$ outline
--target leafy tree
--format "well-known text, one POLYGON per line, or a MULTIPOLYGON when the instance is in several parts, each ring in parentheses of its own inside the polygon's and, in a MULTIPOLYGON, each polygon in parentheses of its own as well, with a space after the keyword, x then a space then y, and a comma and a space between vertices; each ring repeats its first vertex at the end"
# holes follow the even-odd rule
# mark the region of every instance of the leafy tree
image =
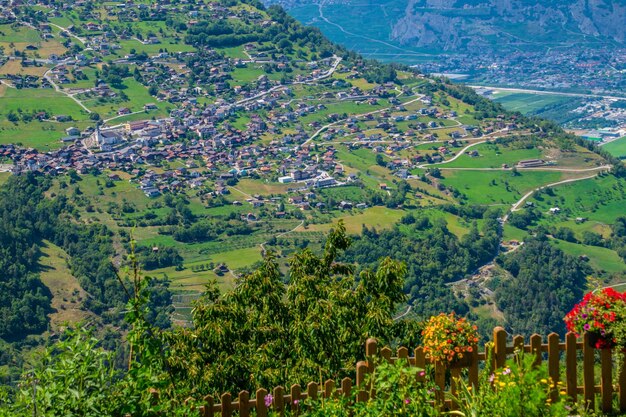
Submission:
POLYGON ((22 381, 23 389, 19 390, 12 408, 12 415, 48 415, 52 416, 71 415, 79 415, 87 417, 95 417, 105 415, 113 415, 116 407, 123 399, 116 393, 114 384, 119 372, 115 369, 112 352, 104 350, 90 331, 84 328, 64 332, 63 338, 43 353, 32 370, 23 376, 22 381))
POLYGON ((496 300, 498 307, 504 312, 507 326, 516 334, 547 334, 554 331, 565 334, 563 318, 566 314, 582 296, 587 276, 590 272, 589 267, 578 259, 565 254, 559 249, 551 245, 546 236, 528 239, 522 247, 506 257, 497 258, 499 262, 514 278, 503 281, 496 291, 496 300))
POLYGON ((345 228, 341 222, 329 236, 322 256, 317 256, 308 249, 298 252, 291 260, 288 282, 285 287, 276 259, 270 253, 258 270, 241 279, 233 291, 220 297, 215 287, 210 287, 194 308, 192 329, 177 329, 164 335, 169 353, 168 363, 177 379, 184 380, 190 392, 199 394, 214 393, 296 382, 343 376, 363 355, 363 344, 368 337, 374 336, 385 342, 391 341, 401 328, 400 323, 393 322, 393 313, 405 297, 402 291, 405 266, 388 258, 382 260, 378 269, 366 269, 355 277, 353 265, 337 262, 337 256, 349 246, 350 242, 345 233, 345 228))

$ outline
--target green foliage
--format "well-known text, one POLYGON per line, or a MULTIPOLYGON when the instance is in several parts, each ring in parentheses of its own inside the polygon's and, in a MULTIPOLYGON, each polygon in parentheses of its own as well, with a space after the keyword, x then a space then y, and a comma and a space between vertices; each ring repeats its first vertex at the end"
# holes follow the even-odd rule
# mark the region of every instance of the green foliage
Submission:
POLYGON ((458 381, 459 389, 456 396, 452 396, 452 400, 457 404, 458 410, 450 413, 450 415, 467 417, 482 416, 516 417, 564 417, 574 414, 571 407, 566 404, 564 395, 560 394, 560 387, 555 385, 548 377, 547 367, 543 366, 533 367, 534 356, 521 353, 518 357, 507 361, 507 366, 492 373, 487 368, 482 372, 478 387, 473 387, 461 380, 458 381), (552 403, 550 396, 554 392, 561 401, 552 403))
POLYGON ((408 266, 404 290, 409 293, 413 305, 413 309, 419 316, 424 317, 444 311, 453 311, 464 314, 468 311, 467 306, 455 297, 445 283, 461 278, 492 259, 499 245, 499 227, 495 218, 489 213, 482 229, 482 236, 476 226, 472 227, 470 233, 460 240, 447 229, 445 222, 439 221, 425 223, 420 221, 406 228, 410 231, 404 231, 399 228, 379 232, 365 228, 361 237, 355 238, 355 243, 346 254, 346 259, 360 265, 373 266, 377 260, 389 254, 394 254, 394 258, 405 262, 408 266))
POLYGON ((99 345, 99 341, 85 327, 74 330, 67 330, 61 339, 41 355, 32 371, 23 376, 14 402, 10 406, 10 413, 14 416, 26 416, 35 415, 34 408, 36 407, 36 415, 55 416, 65 416, 80 415, 85 417, 111 415, 120 401, 124 401, 115 391, 115 382, 119 372, 114 368, 113 354, 102 349, 99 345))
POLYGON ((30 174, 22 176, 10 178, 0 191, 0 213, 3 219, 0 225, 0 267, 3 273, 0 277, 0 337, 9 340, 23 339, 27 334, 39 333, 46 329, 48 321, 46 315, 50 310, 51 295, 46 287, 41 283, 37 274, 39 246, 42 239, 48 239, 65 250, 71 256, 70 267, 73 275, 77 277, 81 285, 91 296, 85 300, 85 307, 99 313, 122 302, 121 289, 110 267, 110 257, 113 253, 110 232, 104 225, 86 225, 76 223, 72 218, 73 208, 65 197, 50 199, 43 197, 49 180, 30 174))
POLYGON ((173 266, 177 266, 182 267, 183 259, 180 255, 178 250, 174 247, 159 247, 154 250, 153 248, 144 246, 136 248, 136 253, 139 255, 140 263, 145 271, 146 271, 173 266))
POLYGON ((496 303, 505 315, 507 327, 517 334, 547 334, 551 332, 566 333, 562 318, 581 297, 586 283, 586 277, 590 272, 589 267, 578 259, 565 254, 559 249, 552 246, 545 236, 536 238, 528 239, 522 247, 506 257, 498 258, 498 262, 513 275, 514 279, 503 281, 496 291, 496 303))
POLYGON ((328 237, 323 255, 319 257, 308 249, 298 252, 291 260, 289 278, 286 287, 274 257, 270 253, 258 270, 240 279, 235 289, 221 297, 215 288, 209 288, 193 309, 193 329, 176 329, 163 335, 168 351, 168 364, 175 378, 185 385, 187 394, 203 395, 290 383, 303 383, 320 378, 337 378, 345 376, 363 356, 363 346, 367 338, 374 336, 385 342, 390 342, 404 326, 392 320, 396 306, 404 300, 402 289, 405 266, 386 257, 376 270, 366 269, 357 277, 353 274, 354 266, 337 262, 337 256, 348 247, 350 241, 347 237, 342 223, 328 237))
POLYGON ((428 417, 441 415, 433 404, 436 388, 432 382, 420 382, 419 375, 424 375, 424 370, 410 366, 401 361, 391 364, 384 361, 377 365, 373 374, 369 375, 367 382, 370 387, 369 393, 370 399, 365 402, 355 402, 357 389, 353 390, 351 397, 347 398, 340 396, 314 401, 306 400, 304 409, 299 415, 303 417, 316 417, 329 416, 346 417, 350 416, 361 417, 378 416, 401 417, 428 417))

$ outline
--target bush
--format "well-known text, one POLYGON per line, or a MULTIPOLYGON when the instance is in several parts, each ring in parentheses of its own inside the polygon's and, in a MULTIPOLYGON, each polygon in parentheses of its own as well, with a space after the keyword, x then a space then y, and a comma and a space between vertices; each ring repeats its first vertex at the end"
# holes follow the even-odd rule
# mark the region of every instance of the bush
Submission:
POLYGON ((383 416, 429 417, 440 415, 433 404, 436 390, 435 386, 429 382, 420 382, 418 377, 425 376, 425 371, 419 368, 408 366, 406 362, 398 361, 394 364, 383 362, 377 365, 374 373, 369 376, 368 384, 370 384, 369 401, 356 403, 356 395, 358 388, 354 388, 350 397, 339 396, 315 401, 305 400, 305 411, 299 414, 303 417, 318 417, 326 416, 345 417, 352 416, 356 417, 383 416))
POLYGON ((486 368, 481 375, 478 387, 472 387, 462 381, 458 381, 459 390, 456 396, 451 396, 452 401, 456 403, 459 409, 453 413, 459 416, 484 416, 517 417, 521 416, 532 417, 563 417, 575 414, 565 400, 565 392, 561 389, 560 384, 554 384, 548 376, 546 366, 533 366, 535 358, 533 354, 526 356, 522 353, 518 357, 508 361, 506 367, 498 370, 493 373, 486 368), (551 397, 554 393, 560 401, 552 402, 551 397))

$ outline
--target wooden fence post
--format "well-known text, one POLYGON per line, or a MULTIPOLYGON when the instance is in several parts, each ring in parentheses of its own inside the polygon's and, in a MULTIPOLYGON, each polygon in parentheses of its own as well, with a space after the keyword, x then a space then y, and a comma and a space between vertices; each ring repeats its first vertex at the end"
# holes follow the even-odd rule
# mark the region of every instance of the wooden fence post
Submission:
POLYGON ((494 353, 495 367, 500 368, 504 366, 506 361, 506 331, 501 327, 497 327, 493 329, 494 349, 494 353))
MULTIPOLYGON (((514 351, 520 351, 522 355, 524 351, 524 337, 520 335, 516 335, 513 339, 513 343, 514 351)), ((518 353, 516 359, 519 360, 521 355, 519 354, 518 353)))
POLYGON ((329 379, 324 384, 324 398, 329 398, 332 396, 335 386, 334 381, 329 379))
POLYGON ((601 390, 602 410, 604 413, 608 413, 612 411, 612 396, 613 392, 612 381, 612 353, 611 349, 603 349, 600 351, 601 359, 601 390))
POLYGON ((594 349, 590 346, 589 337, 589 333, 585 333, 583 337, 583 382, 585 406, 593 410, 595 402, 595 393, 594 370, 594 349))
POLYGON ((473 345, 471 354, 470 366, 468 372, 468 376, 469 384, 473 390, 477 391, 479 384, 478 380, 479 380, 478 356, 478 349, 477 345, 473 345))
POLYGON ((400 347, 397 352, 397 356, 399 360, 401 360, 406 363, 404 364, 407 366, 411 365, 410 364, 408 357, 408 354, 409 350, 405 347, 400 347))
POLYGON ((256 391, 256 412, 258 417, 267 417, 268 413, 268 410, 265 404, 265 397, 267 396, 267 392, 266 390, 261 388, 256 391))
POLYGON ((352 384, 352 380, 350 378, 346 377, 341 381, 341 387, 342 393, 345 398, 349 397, 351 393, 352 384))
POLYGON ((273 404, 274 406, 278 411, 281 416, 284 414, 284 388, 280 386, 274 388, 273 393, 273 404))
POLYGON ((365 378, 366 380, 366 375, 368 370, 368 366, 367 362, 363 361, 359 361, 356 366, 356 383, 358 387, 363 388, 364 384, 366 383, 365 378))
MULTIPOLYGON (((626 411, 626 364, 624 364, 619 375, 619 411, 626 411)), ((622 364, 626 359, 626 353, 618 352, 618 355, 622 355, 622 364)))
POLYGON ((441 361, 435 361, 435 386, 436 384, 435 400, 438 406, 443 407, 445 399, 444 395, 445 383, 446 368, 445 364, 441 361))
POLYGON ((309 399, 313 400, 317 400, 318 396, 318 384, 315 382, 311 382, 307 384, 307 395, 309 399))
POLYGON ((221 416, 224 417, 231 417, 232 415, 232 411, 231 404, 232 400, 231 395, 230 393, 223 393, 221 397, 221 416))
MULTIPOLYGON (((414 350, 415 362, 415 366, 423 370, 425 370, 426 365, 426 361, 424 352, 422 347, 419 347, 414 350)), ((420 375, 418 372, 417 381, 421 382, 425 381, 425 374, 420 375)))
POLYGON ((380 350, 380 357, 381 357, 388 363, 393 363, 391 356, 392 352, 390 348, 386 347, 385 347, 380 350))
MULTIPOLYGON (((456 396, 457 394, 457 388, 461 375, 461 369, 456 367, 451 369, 450 370, 450 392, 452 396, 456 396)), ((451 401, 451 409, 455 411, 458 407, 458 405, 456 401, 451 401)))
POLYGON ((201 407, 200 408, 201 413, 202 417, 212 417, 214 416, 213 407, 214 403, 213 398, 209 395, 208 395, 204 397, 204 401, 205 405, 201 407))
POLYGON ((578 390, 577 369, 577 340, 576 335, 572 332, 568 332, 566 335, 566 382, 567 394, 573 402, 577 401, 578 390))
POLYGON ((548 369, 549 375, 554 386, 552 390, 551 395, 552 402, 556 402, 558 398, 558 384, 560 381, 559 365, 560 359, 559 335, 555 333, 548 334, 548 369))
POLYGON ((290 387, 291 400, 291 410, 297 410, 299 406, 299 403, 301 399, 301 389, 300 385, 296 384, 295 384, 290 387))
POLYGON ((533 334, 530 338, 531 354, 535 354, 535 359, 533 363, 536 367, 540 365, 542 361, 542 355, 541 348, 542 338, 541 336, 537 334, 533 334))
POLYGON ((484 348, 485 362, 485 366, 492 374, 495 370, 495 357, 494 350, 495 344, 490 342, 486 343, 485 342, 484 348))
POLYGON ((377 343, 376 339, 373 338, 369 338, 366 342, 366 356, 368 359, 374 357, 377 353, 378 352, 377 343))
POLYGON ((242 417, 249 417, 250 415, 250 396, 248 391, 241 391, 238 396, 239 408, 239 416, 242 417))

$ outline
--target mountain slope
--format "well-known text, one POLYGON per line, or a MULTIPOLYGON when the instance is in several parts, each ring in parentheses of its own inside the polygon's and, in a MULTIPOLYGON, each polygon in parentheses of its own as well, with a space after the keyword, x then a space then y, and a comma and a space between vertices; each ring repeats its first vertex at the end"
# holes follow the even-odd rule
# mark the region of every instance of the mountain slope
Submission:
POLYGON ((594 43, 608 41, 622 43, 626 40, 626 30, 624 24, 626 20, 626 5, 610 0, 581 0, 569 1, 557 0, 545 2, 522 0, 409 0, 405 10, 405 15, 393 27, 391 38, 403 44, 420 47, 436 47, 445 50, 466 50, 478 47, 490 47, 498 50, 509 45, 534 48, 539 45, 552 45, 556 43, 589 42, 594 43))

